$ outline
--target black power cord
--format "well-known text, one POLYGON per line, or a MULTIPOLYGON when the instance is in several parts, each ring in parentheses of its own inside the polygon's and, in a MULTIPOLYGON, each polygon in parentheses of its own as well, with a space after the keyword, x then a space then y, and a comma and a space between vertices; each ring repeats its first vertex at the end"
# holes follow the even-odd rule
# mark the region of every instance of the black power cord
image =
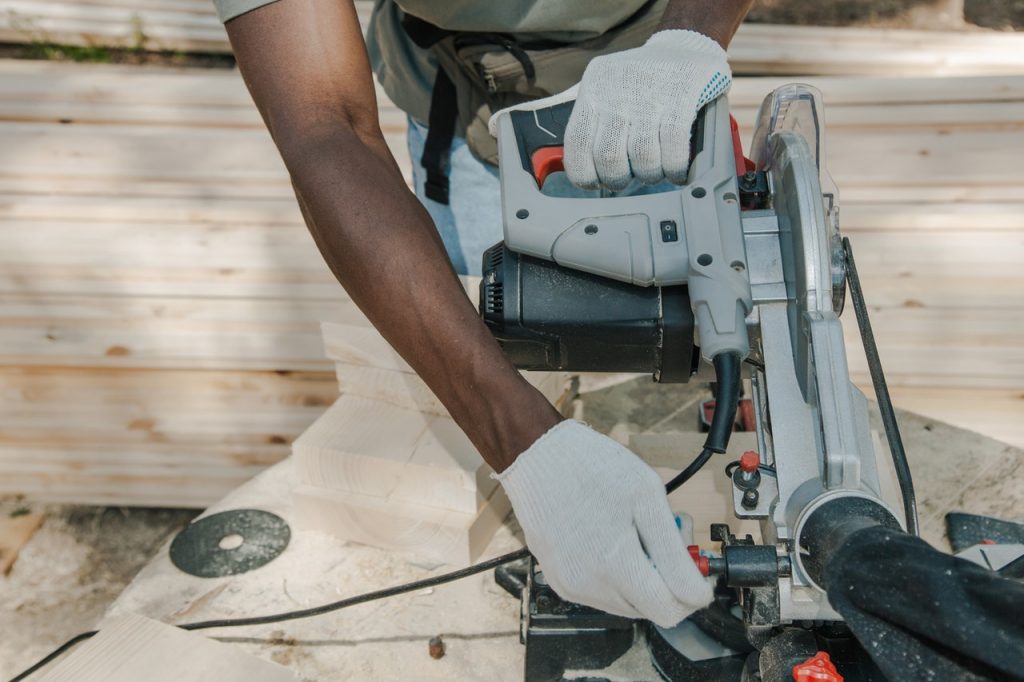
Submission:
POLYGON ((670 494, 695 475, 712 457, 716 453, 725 453, 733 429, 741 391, 741 355, 733 352, 724 352, 715 356, 712 361, 715 370, 716 380, 715 409, 711 422, 708 435, 703 449, 696 459, 666 485, 666 491, 670 494))
POLYGON ((847 279, 871 379, 895 469, 903 501, 907 530, 911 535, 920 536, 916 500, 910 468, 881 363, 859 277, 849 239, 844 237, 842 242, 847 262, 847 279))

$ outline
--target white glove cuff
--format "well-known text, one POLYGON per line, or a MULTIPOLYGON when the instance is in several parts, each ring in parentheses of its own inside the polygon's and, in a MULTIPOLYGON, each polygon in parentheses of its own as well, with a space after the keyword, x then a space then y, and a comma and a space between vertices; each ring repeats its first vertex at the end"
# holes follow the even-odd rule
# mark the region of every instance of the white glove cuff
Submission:
POLYGON ((553 451, 569 448, 575 449, 579 447, 580 439, 592 432, 587 426, 575 420, 566 419, 552 427, 535 441, 530 447, 518 456, 514 462, 501 473, 492 473, 491 477, 504 484, 533 473, 548 474, 550 469, 559 467, 552 461, 558 458, 551 455, 553 451))
POLYGON ((662 49, 683 50, 702 53, 711 58, 717 58, 727 62, 727 53, 718 42, 706 35, 695 31, 679 29, 667 29, 656 32, 649 37, 645 45, 662 49))

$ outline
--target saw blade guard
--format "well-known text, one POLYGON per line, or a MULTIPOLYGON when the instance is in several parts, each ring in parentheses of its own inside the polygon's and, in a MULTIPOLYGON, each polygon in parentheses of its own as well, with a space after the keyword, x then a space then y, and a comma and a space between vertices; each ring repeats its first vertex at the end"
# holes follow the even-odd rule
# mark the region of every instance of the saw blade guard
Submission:
POLYGON ((840 231, 838 189, 827 168, 826 140, 824 134, 824 108, 822 94, 817 88, 806 84, 794 83, 781 86, 767 95, 763 101, 756 120, 755 130, 750 149, 750 156, 758 169, 764 169, 770 164, 777 138, 775 134, 781 131, 789 131, 804 138, 818 171, 824 213, 830 240, 829 253, 832 287, 832 306, 837 315, 841 314, 845 303, 846 263, 840 231))

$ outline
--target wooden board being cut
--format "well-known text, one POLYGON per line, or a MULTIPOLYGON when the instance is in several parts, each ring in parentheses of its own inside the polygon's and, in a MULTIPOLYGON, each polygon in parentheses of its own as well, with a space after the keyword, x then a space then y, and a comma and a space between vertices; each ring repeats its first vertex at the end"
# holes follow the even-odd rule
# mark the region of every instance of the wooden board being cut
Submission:
POLYGON ((377 547, 412 553, 420 557, 460 566, 471 563, 477 559, 511 510, 511 505, 502 488, 496 487, 484 505, 476 512, 461 512, 355 493, 344 492, 306 485, 297 488, 293 493, 293 502, 306 527, 318 529, 340 538, 377 547))
POLYGON ((293 454, 297 461, 300 480, 304 483, 332 490, 375 497, 385 500, 410 502, 440 509, 476 513, 497 485, 490 475, 491 471, 467 438, 450 417, 426 414, 375 400, 343 395, 293 443, 293 454))
POLYGON ((39 682, 184 682, 294 682, 297 678, 283 666, 257 658, 232 645, 215 641, 197 633, 186 631, 139 615, 126 615, 113 620, 93 637, 76 648, 39 678, 39 682))

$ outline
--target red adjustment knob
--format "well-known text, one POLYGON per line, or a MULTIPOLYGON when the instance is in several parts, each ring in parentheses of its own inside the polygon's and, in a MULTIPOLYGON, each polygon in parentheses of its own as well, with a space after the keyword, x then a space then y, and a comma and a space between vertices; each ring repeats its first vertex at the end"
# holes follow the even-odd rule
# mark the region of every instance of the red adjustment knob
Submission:
POLYGON ((844 678, 840 675, 830 659, 828 653, 819 651, 816 655, 793 668, 793 678, 795 682, 843 682, 844 678))
POLYGON ((759 454, 754 451, 746 451, 741 456, 739 460, 739 468, 744 472, 749 473, 753 473, 757 471, 760 464, 759 454))
POLYGON ((710 563, 708 558, 701 555, 699 545, 689 545, 687 549, 691 557, 695 563, 700 573, 704 576, 708 576, 710 573, 710 563))

